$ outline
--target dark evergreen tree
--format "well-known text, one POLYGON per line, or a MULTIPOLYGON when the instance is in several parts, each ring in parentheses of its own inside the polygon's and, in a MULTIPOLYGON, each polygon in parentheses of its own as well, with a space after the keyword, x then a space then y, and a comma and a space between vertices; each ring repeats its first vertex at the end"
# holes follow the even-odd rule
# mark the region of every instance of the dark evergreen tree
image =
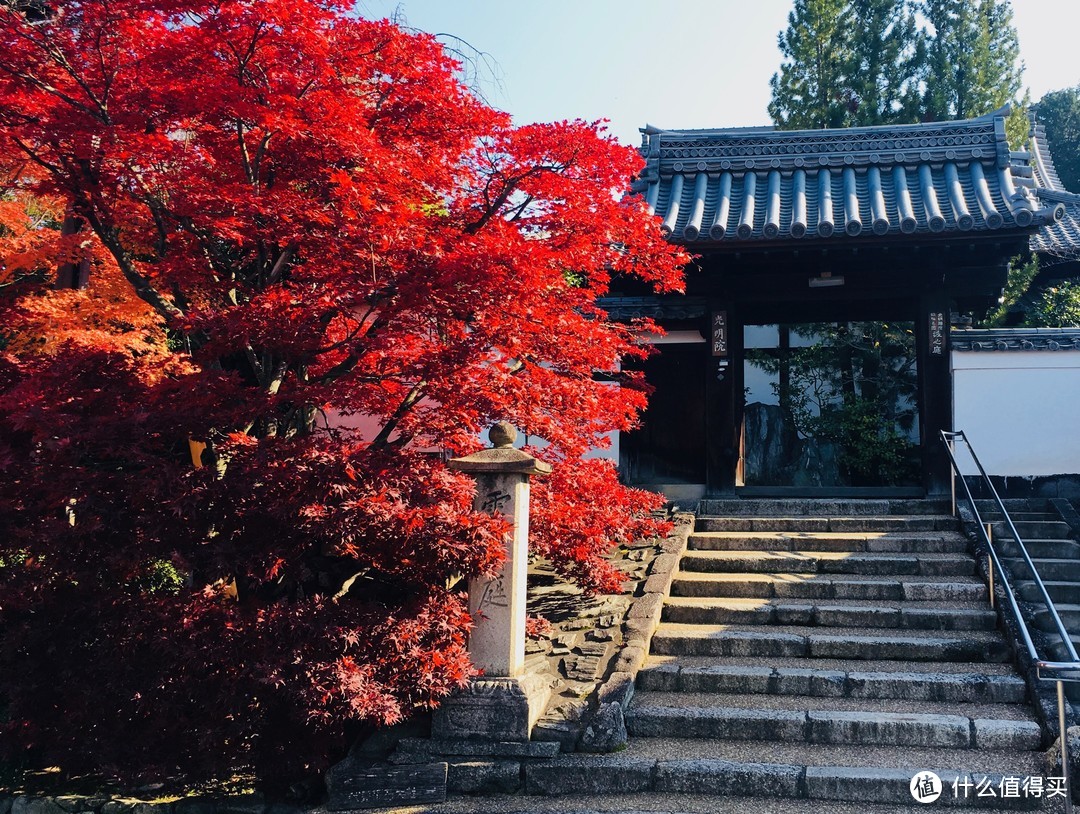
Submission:
MULTIPOLYGON (((1018 100, 1022 80, 1023 66, 1019 59, 1019 44, 1009 0, 922 0, 919 9, 929 24, 922 117, 930 121, 966 118, 982 115, 1018 100)), ((1016 105, 1016 114, 1010 122, 1010 140, 1017 144, 1025 138, 1027 129, 1022 103, 1016 105)))
POLYGON ((924 33, 916 27, 915 15, 906 0, 850 0, 847 15, 847 46, 849 50, 845 66, 845 94, 849 100, 847 124, 855 126, 913 122, 919 119, 919 72, 924 53, 924 33))
POLYGON ((1025 99, 1018 100, 1023 69, 1009 0, 795 0, 786 30, 777 37, 784 62, 771 80, 772 98, 768 110, 776 125, 784 129, 834 127, 947 120, 981 115, 1020 100, 1008 125, 1010 141, 1019 145, 1026 136, 1025 99), (917 13, 927 25, 917 26, 917 13))
POLYGON ((844 75, 850 52, 847 36, 847 3, 842 0, 795 0, 793 9, 788 16, 788 29, 778 35, 778 44, 784 59, 779 70, 770 81, 773 96, 767 109, 778 127, 789 129, 839 127, 847 124, 848 102, 844 84, 844 75))
POLYGON ((1045 128, 1047 142, 1060 179, 1065 188, 1071 191, 1080 192, 1080 86, 1046 93, 1035 107, 1035 120, 1045 128))

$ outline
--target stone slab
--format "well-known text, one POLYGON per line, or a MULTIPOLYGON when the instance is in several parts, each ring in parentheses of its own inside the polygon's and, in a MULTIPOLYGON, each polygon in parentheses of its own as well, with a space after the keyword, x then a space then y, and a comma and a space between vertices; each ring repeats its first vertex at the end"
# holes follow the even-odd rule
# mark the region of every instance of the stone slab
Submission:
POLYGON ((809 741, 821 744, 882 745, 953 748, 968 748, 972 746, 970 720, 966 717, 949 715, 834 711, 810 711, 808 715, 809 723, 809 741))
POLYGON ((326 806, 329 810, 340 811, 444 802, 446 798, 448 764, 444 762, 415 765, 362 765, 357 762, 346 761, 334 767, 327 775, 328 800, 326 806))
POLYGON ((525 766, 525 794, 552 796, 570 794, 632 794, 651 790, 655 761, 625 757, 574 755, 567 755, 553 761, 532 763, 525 766))
POLYGON ((795 798, 799 796, 800 783, 803 773, 803 767, 778 764, 750 763, 738 763, 721 760, 703 760, 662 761, 657 764, 655 786, 656 792, 709 795, 795 798))
POLYGON ((421 752, 433 755, 491 757, 546 758, 553 757, 559 753, 558 744, 547 742, 529 741, 525 742, 495 741, 479 739, 415 738, 406 738, 399 741, 398 750, 421 752))
POLYGON ((975 746, 982 749, 1038 750, 1042 748, 1042 731, 1038 724, 1033 721, 1021 721, 986 719, 973 719, 975 746))
POLYGON ((617 703, 625 709, 629 706, 635 692, 634 677, 630 672, 615 672, 601 685, 598 696, 598 704, 617 703))
POLYGON ((804 741, 807 717, 805 712, 799 711, 709 707, 637 707, 629 712, 627 724, 631 735, 641 737, 717 738, 737 740, 771 740, 804 741))
POLYGON ((522 782, 522 771, 520 762, 512 760, 453 760, 448 762, 447 787, 449 792, 457 794, 514 794, 521 790, 522 782))

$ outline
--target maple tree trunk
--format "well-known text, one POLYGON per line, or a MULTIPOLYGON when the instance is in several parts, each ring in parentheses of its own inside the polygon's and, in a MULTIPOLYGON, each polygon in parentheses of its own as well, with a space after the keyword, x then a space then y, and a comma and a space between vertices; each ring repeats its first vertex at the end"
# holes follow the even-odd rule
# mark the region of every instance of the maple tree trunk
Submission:
MULTIPOLYGON (((76 262, 65 261, 58 266, 55 285, 56 289, 66 289, 83 290, 88 287, 90 276, 90 258, 83 258, 76 262)), ((61 228, 61 237, 78 235, 82 230, 82 221, 69 211, 65 216, 61 228)))

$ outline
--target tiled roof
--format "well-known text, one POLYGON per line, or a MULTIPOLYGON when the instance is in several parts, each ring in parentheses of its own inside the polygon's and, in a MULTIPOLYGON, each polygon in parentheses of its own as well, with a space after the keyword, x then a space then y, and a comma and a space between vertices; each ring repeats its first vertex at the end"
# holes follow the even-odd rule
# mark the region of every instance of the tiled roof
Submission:
POLYGON ((1037 198, 1027 153, 1011 153, 1005 138, 1004 110, 976 119, 926 124, 803 131, 778 131, 768 128, 675 131, 645 127, 642 151, 648 165, 635 183, 674 241, 693 246, 759 243, 787 240, 840 240, 861 235, 891 236, 1029 228, 1055 222, 1062 216, 1063 206, 1037 198))
POLYGON ((1058 220, 1047 224, 1031 237, 1030 244, 1032 250, 1043 255, 1043 265, 1049 266, 1057 263, 1080 259, 1080 195, 1065 190, 1058 175, 1048 148, 1044 128, 1040 125, 1035 125, 1030 133, 1029 148, 1037 196, 1042 200, 1055 202, 1063 206, 1063 216, 1058 220))
POLYGON ((1044 328, 968 329, 952 330, 950 335, 952 349, 958 351, 981 351, 1080 350, 1080 328, 1044 328))

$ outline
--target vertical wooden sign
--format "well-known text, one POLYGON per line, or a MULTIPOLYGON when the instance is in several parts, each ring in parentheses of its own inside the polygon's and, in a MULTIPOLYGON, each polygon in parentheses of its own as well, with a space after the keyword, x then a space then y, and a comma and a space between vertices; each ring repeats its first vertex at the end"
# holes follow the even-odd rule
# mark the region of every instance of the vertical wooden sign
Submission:
POLYGON ((711 328, 711 345, 713 357, 724 358, 728 358, 728 320, 726 311, 716 311, 712 313, 711 328))
POLYGON ((931 312, 929 315, 929 340, 930 354, 936 356, 940 356, 944 354, 945 342, 945 321, 943 312, 931 312))

